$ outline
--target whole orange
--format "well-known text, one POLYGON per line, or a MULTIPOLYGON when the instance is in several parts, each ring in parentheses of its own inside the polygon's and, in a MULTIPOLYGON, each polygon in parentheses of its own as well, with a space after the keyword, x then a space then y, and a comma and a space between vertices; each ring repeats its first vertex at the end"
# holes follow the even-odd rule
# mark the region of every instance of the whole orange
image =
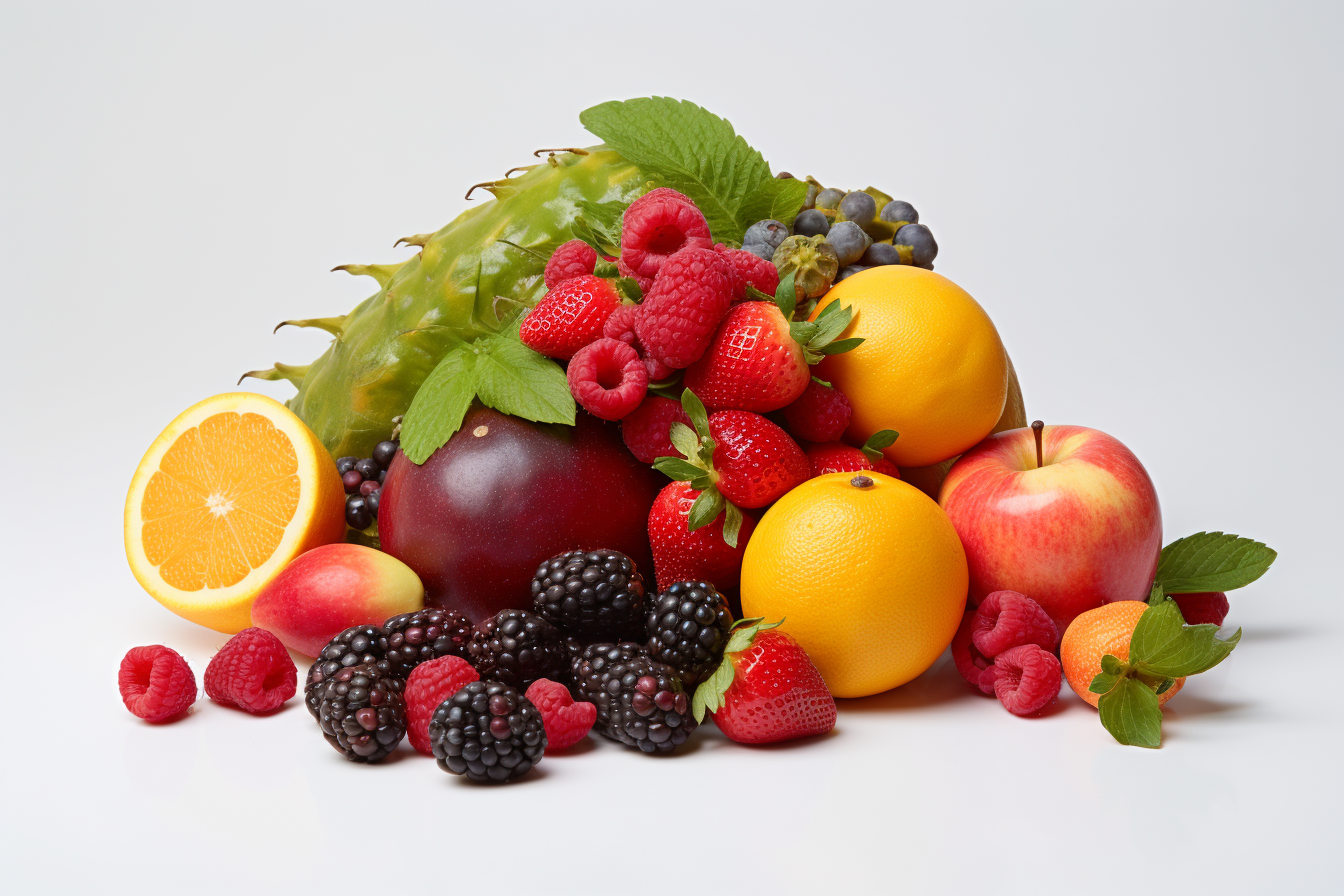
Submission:
POLYGON ((960 541, 940 507, 919 490, 895 478, 875 473, 831 473, 806 481, 783 496, 763 515, 746 547, 741 570, 741 598, 744 615, 784 621, 782 628, 801 643, 835 697, 859 697, 879 693, 907 682, 926 670, 950 643, 964 611, 968 585, 967 563, 960 541))
MULTIPOLYGON (((1071 688, 1084 700, 1095 707, 1101 696, 1088 690, 1092 680, 1102 672, 1102 657, 1109 654, 1122 661, 1128 660, 1131 637, 1139 619, 1149 607, 1144 601, 1126 601, 1110 603, 1087 611, 1077 616, 1065 631, 1060 646, 1060 656, 1065 676, 1071 688)), ((1165 692, 1158 696, 1159 705, 1163 704, 1178 692, 1186 680, 1181 677, 1165 692)))
POLYGON ((866 341, 850 351, 826 357, 816 368, 818 377, 831 382, 849 398, 853 409, 847 437, 860 445, 878 430, 893 429, 901 435, 883 453, 900 467, 919 467, 938 463, 966 451, 991 432, 1004 410, 1009 384, 1009 365, 1003 345, 990 317, 967 292, 942 275, 907 265, 889 265, 867 269, 838 283, 819 302, 812 319, 834 301, 852 308, 855 316, 843 337, 861 337, 866 341))

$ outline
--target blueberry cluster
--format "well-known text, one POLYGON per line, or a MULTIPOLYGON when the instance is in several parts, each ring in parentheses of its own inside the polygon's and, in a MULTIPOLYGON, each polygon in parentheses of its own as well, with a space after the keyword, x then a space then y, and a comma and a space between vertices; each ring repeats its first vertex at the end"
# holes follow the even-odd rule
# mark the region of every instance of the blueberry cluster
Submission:
POLYGON ((399 447, 399 439, 380 441, 373 450, 372 457, 363 459, 347 456, 337 460, 337 471, 341 476, 346 495, 345 514, 347 525, 354 529, 361 530, 367 529, 376 520, 382 484, 399 447))

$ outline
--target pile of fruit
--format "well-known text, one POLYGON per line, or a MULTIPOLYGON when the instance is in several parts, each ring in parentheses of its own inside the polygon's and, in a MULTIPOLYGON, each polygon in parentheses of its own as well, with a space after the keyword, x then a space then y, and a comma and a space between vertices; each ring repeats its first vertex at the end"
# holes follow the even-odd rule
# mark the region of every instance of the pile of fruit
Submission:
MULTIPOLYGON (((602 146, 555 151, 520 175, 481 185, 497 197, 436 232, 402 240, 420 251, 401 265, 344 265, 378 280, 380 291, 345 316, 284 322, 332 332, 332 346, 312 365, 251 372, 299 386, 287 407, 253 393, 220 394, 183 411, 151 446, 132 479, 124 524, 128 561, 144 589, 175 613, 234 636, 208 665, 204 685, 211 700, 252 713, 274 712, 298 691, 292 652, 312 658, 303 697, 325 740, 356 763, 385 759, 404 739, 447 771, 481 783, 512 780, 594 733, 647 753, 675 752, 710 718, 729 739, 751 744, 823 735, 837 725, 837 700, 881 693, 925 673, 947 649, 971 693, 991 695, 1016 716, 1048 714, 1066 680, 1120 743, 1158 747, 1162 704, 1233 651, 1241 632, 1219 639, 1229 590, 1253 583, 1275 559, 1272 549, 1239 536, 1203 532, 1163 546, 1159 502, 1143 465, 1115 438, 1088 427, 1028 425, 1016 375, 992 321, 971 295, 932 269, 938 246, 912 205, 873 188, 846 192, 772 171, 727 122, 687 102, 652 98, 601 104, 580 116, 602 146)), ((195 678, 181 655, 158 645, 128 652, 119 679, 127 709, 150 722, 180 718, 196 699, 195 678)))

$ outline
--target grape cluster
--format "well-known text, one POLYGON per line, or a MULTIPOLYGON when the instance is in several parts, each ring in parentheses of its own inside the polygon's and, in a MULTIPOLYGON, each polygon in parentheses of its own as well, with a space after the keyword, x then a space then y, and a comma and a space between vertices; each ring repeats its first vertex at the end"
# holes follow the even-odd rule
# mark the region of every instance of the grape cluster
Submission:
POLYGON ((345 514, 347 525, 360 531, 369 528, 377 518, 381 487, 399 446, 399 440, 391 439, 377 443, 372 452, 372 457, 362 459, 348 456, 337 459, 337 469, 341 476, 346 494, 345 514))

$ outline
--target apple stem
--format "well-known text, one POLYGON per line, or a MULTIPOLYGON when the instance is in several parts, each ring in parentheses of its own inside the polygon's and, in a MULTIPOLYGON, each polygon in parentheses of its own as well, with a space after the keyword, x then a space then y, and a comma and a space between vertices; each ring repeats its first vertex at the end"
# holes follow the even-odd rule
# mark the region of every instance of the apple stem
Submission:
POLYGON ((1044 423, 1040 420, 1036 420, 1031 425, 1035 441, 1037 468, 1044 466, 1043 457, 1042 438, 1044 423))

